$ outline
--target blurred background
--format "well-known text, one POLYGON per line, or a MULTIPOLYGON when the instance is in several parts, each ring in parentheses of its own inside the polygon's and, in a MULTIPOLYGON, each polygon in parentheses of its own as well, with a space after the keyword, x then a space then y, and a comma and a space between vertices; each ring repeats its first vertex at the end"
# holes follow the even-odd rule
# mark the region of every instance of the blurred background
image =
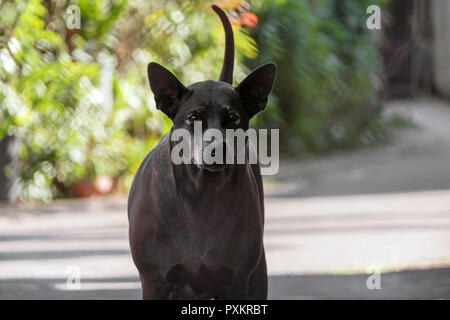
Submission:
MULTIPOLYGON (((266 201, 266 223, 265 240, 269 271, 269 297, 274 299, 419 298, 450 298, 450 63, 450 29, 448 23, 450 1, 429 0, 304 0, 224 0, 216 2, 227 12, 234 29, 236 49, 234 84, 238 84, 254 68, 271 60, 278 65, 277 79, 266 110, 251 121, 254 128, 280 128, 280 173, 264 178, 266 201), (373 4, 379 7, 379 28, 369 28, 373 11, 367 9, 373 4)), ((168 67, 185 84, 218 78, 223 60, 224 34, 218 17, 210 10, 211 1, 169 0, 0 0, 0 299, 140 298, 139 281, 128 249, 126 199, 132 178, 144 157, 170 128, 172 122, 156 109, 147 79, 146 66, 151 60, 168 67)))

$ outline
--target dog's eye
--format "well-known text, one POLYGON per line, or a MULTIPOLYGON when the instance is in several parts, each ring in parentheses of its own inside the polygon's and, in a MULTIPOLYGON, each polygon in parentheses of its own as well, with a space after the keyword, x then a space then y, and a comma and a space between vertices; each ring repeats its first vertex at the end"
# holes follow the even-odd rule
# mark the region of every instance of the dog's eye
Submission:
POLYGON ((193 114, 191 116, 190 114, 187 118, 188 121, 190 122, 199 121, 200 119, 201 118, 197 115, 193 114))
POLYGON ((235 122, 239 120, 239 116, 237 114, 231 113, 228 116, 228 120, 232 122, 235 122))

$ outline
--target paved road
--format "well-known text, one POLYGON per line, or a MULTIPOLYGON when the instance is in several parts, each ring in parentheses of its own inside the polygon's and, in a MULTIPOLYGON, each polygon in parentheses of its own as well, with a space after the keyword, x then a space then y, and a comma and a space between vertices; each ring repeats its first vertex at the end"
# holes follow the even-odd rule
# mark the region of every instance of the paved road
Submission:
MULTIPOLYGON (((298 199, 268 199, 267 204, 267 227, 265 237, 270 275, 270 296, 275 299, 284 298, 450 298, 450 265, 449 261, 450 229, 450 191, 434 192, 369 196, 298 199), (375 266, 381 273, 381 290, 368 290, 366 284, 368 275, 366 271, 369 266, 375 266), (392 272, 392 270, 415 269, 410 271, 392 272)), ((57 201, 53 204, 36 209, 3 208, 0 220, 0 298, 33 298, 52 299, 75 298, 110 298, 131 299, 139 297, 139 282, 130 257, 127 238, 126 199, 118 197, 77 201, 57 201), (81 289, 72 291, 66 280, 78 272, 81 276, 81 289)))
POLYGON ((397 113, 412 121, 417 127, 406 129, 391 130, 387 142, 381 145, 349 152, 338 152, 320 157, 301 161, 293 159, 282 161, 279 174, 275 178, 279 183, 275 191, 279 197, 309 197, 335 195, 374 194, 382 194, 396 192, 431 190, 446 190, 450 188, 450 103, 441 100, 423 99, 416 100, 403 100, 391 102, 385 105, 385 113, 387 117, 397 113))
MULTIPOLYGON (((450 147, 449 138, 450 108, 437 101, 420 101, 420 105, 400 102, 389 105, 391 111, 410 115, 419 128, 395 130, 388 145, 299 162, 287 161, 282 165, 276 184, 269 183, 266 205, 267 214, 265 239, 270 277, 269 284, 270 298, 277 299, 419 298, 450 298, 450 182, 450 147), (381 289, 368 290, 367 285, 370 268, 380 271, 381 289)), ((63 200, 35 208, 12 207, 0 203, 0 299, 33 298, 50 299, 135 299, 140 297, 138 278, 130 257, 127 235, 126 200, 123 196, 80 200, 63 200), (75 290, 66 282, 77 274, 81 275, 80 289, 75 290)))

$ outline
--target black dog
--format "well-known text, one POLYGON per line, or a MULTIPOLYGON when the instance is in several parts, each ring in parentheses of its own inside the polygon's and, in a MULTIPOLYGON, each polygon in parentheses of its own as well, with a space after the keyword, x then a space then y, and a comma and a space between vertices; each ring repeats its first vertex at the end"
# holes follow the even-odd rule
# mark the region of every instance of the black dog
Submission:
POLYGON ((228 129, 248 129, 250 118, 265 108, 277 69, 273 63, 264 65, 255 70, 237 87, 232 86, 234 47, 232 28, 225 13, 216 6, 212 8, 219 16, 225 29, 226 39, 224 63, 219 81, 203 81, 185 88, 174 75, 157 63, 148 64, 148 75, 151 88, 154 94, 157 108, 166 114, 173 122, 172 129, 147 156, 136 173, 128 198, 129 237, 133 259, 140 275, 144 299, 267 299, 267 272, 263 240, 264 218, 263 188, 259 165, 246 163, 229 165, 200 163, 175 165, 171 160, 172 143, 170 136, 174 129, 184 128, 192 132, 194 122, 201 121, 203 129, 215 128, 221 131, 228 129))

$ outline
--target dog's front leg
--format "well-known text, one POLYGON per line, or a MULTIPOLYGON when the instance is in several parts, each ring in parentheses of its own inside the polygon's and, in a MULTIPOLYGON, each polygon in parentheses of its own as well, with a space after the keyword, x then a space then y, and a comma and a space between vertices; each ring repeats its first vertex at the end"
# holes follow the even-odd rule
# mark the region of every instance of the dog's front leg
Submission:
POLYGON ((140 275, 141 280, 143 293, 142 298, 144 300, 164 300, 169 299, 170 290, 168 285, 161 279, 140 275))
POLYGON ((248 283, 249 277, 240 277, 238 278, 234 278, 232 282, 219 289, 215 297, 216 299, 221 300, 244 300, 248 299, 248 283))
POLYGON ((248 298, 252 300, 266 300, 268 296, 268 285, 267 268, 264 249, 263 248, 263 252, 261 256, 260 261, 258 265, 251 276, 249 282, 249 289, 248 298))

